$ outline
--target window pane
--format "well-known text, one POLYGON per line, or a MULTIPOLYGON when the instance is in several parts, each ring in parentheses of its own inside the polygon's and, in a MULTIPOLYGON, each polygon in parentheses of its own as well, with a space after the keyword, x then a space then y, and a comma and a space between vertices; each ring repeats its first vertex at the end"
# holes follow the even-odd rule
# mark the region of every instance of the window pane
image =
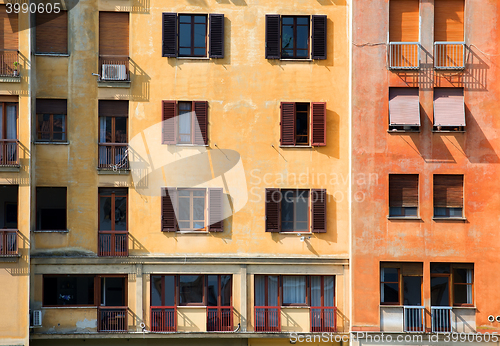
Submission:
POLYGON ((186 143, 190 143, 191 141, 191 119, 192 117, 190 112, 188 112, 179 115, 179 136, 180 142, 186 143))
POLYGON ((267 301, 268 306, 278 306, 278 276, 268 276, 268 303, 267 301))
POLYGON ((192 303, 196 303, 203 304, 203 275, 180 275, 179 289, 180 305, 184 305, 192 303))
POLYGON ((283 304, 287 305, 290 304, 306 304, 306 280, 305 276, 283 276, 283 304))
POLYGON ((282 17, 282 23, 284 24, 288 24, 292 25, 294 21, 294 18, 292 17, 282 17))
MULTIPOLYGON (((299 191, 299 194, 296 201, 296 221, 308 221, 309 206, 308 205, 308 192, 306 191, 299 191)), ((306 226, 307 228, 307 223, 306 226)))
POLYGON ((99 230, 111 230, 111 197, 100 197, 100 201, 99 220, 99 230))
MULTIPOLYGON (((284 190, 282 195, 281 208, 282 222, 284 222, 289 221, 293 223, 294 217, 294 209, 295 191, 293 190, 284 190)), ((293 224, 292 227, 293 229, 293 224)))
POLYGON ((450 273, 450 265, 446 263, 431 263, 431 273, 450 273))
POLYGON ((123 117, 116 117, 115 120, 115 139, 116 143, 127 143, 127 119, 129 118, 123 117))
POLYGON ((293 55, 293 50, 290 50, 286 49, 288 50, 283 50, 282 52, 282 56, 283 58, 292 57, 293 55))
POLYGON ((457 304, 472 304, 472 296, 471 292, 472 290, 472 286, 470 285, 454 285, 454 303, 457 304))
POLYGON ((101 129, 100 141, 103 142, 112 142, 112 135, 111 131, 112 127, 112 117, 101 117, 101 124, 100 131, 101 129))
POLYGON ((54 115, 53 118, 53 131, 56 132, 64 132, 65 130, 65 115, 54 115))
POLYGON ((398 269, 396 268, 382 268, 382 282, 399 282, 398 271, 398 269))
POLYGON ((179 15, 179 22, 182 23, 191 23, 192 16, 188 15, 179 15))
POLYGON ((434 215, 437 217, 447 216, 447 208, 441 207, 435 207, 434 210, 434 215))
POLYGON ((282 47, 283 49, 287 48, 292 49, 294 48, 294 40, 293 33, 294 35, 293 26, 291 25, 283 25, 282 30, 282 47))
POLYGON ((64 133, 53 133, 53 139, 55 140, 62 141, 60 140, 65 140, 65 136, 64 133))
POLYGON ((208 290, 207 305, 210 306, 217 306, 218 304, 218 291, 219 293, 218 284, 218 275, 208 275, 207 290, 208 290))
POLYGON ((308 51, 306 50, 298 50, 296 55, 298 56, 296 57, 307 57, 308 55, 308 51))
POLYGON ((6 107, 7 111, 6 126, 6 139, 17 139, 17 106, 15 105, 7 105, 6 107))
POLYGON ((381 301, 383 303, 399 303, 399 285, 396 283, 392 283, 390 284, 382 284, 381 301))
POLYGON ((195 24, 194 33, 194 46, 197 47, 205 47, 206 41, 206 25, 204 24, 195 24))
POLYGON ((206 50, 203 48, 198 48, 194 49, 194 55, 198 56, 202 56, 206 55, 206 50))
POLYGON ((39 114, 38 117, 38 121, 39 131, 44 132, 50 132, 50 115, 48 114, 39 114))
POLYGON ((44 305, 53 305, 57 306, 72 305, 94 305, 94 277, 90 276, 65 276, 63 277, 44 277, 44 285, 43 289, 44 293, 44 305))
POLYGON ((316 307, 321 306, 321 277, 319 276, 312 276, 311 279, 311 306, 316 307))
POLYGON ((419 208, 415 207, 406 207, 404 208, 405 214, 405 216, 417 216, 417 209, 419 208))
POLYGON ((404 276, 403 279, 404 290, 403 295, 403 305, 421 306, 421 285, 422 281, 421 277, 413 276, 404 276))
POLYGON ((193 190, 193 196, 199 196, 204 197, 206 193, 204 190, 193 190))
POLYGON ((125 278, 110 277, 106 277, 101 279, 101 286, 103 287, 102 294, 103 294, 102 299, 105 306, 125 306, 125 278))
POLYGON ((194 16, 194 22, 197 23, 206 23, 206 16, 194 16))
POLYGON ((390 207, 389 210, 389 215, 392 216, 403 216, 403 208, 401 207, 390 207))
POLYGON ((179 35, 179 46, 182 47, 191 47, 191 24, 180 24, 179 35))
POLYGON ((193 220, 199 221, 203 221, 204 219, 205 198, 194 198, 193 201, 193 220))
POLYGON ((266 305, 265 298, 265 276, 263 275, 255 275, 255 306, 264 306, 266 305))
POLYGON ((467 269, 454 269, 453 272, 453 277, 454 283, 471 283, 471 275, 467 275, 469 274, 467 273, 471 271, 467 269))
POLYGON ((179 55, 183 56, 187 56, 191 55, 191 49, 189 48, 179 48, 179 55))
POLYGON ((431 306, 449 306, 449 284, 448 277, 431 277, 431 306))
POLYGON ((221 306, 231 306, 231 300, 232 284, 231 275, 221 275, 221 306))
POLYGON ((188 221, 184 221, 182 222, 178 222, 179 228, 182 229, 189 229, 190 227, 190 222, 188 221))
POLYGON ((151 276, 151 306, 162 306, 161 297, 161 293, 162 289, 161 284, 161 276, 151 276))
POLYGON ((324 279, 324 306, 327 307, 333 307, 334 305, 334 276, 325 276, 324 279))
POLYGON ((462 217, 462 208, 449 208, 450 212, 450 217, 462 217))
POLYGON ((188 198, 179 198, 179 210, 178 212, 179 216, 179 220, 190 220, 190 199, 188 198))
POLYGON ((126 216, 127 208, 126 197, 116 197, 115 200, 115 230, 127 230, 127 229, 126 220, 127 222, 126 216))
POLYGON ((165 292, 164 290, 165 303, 164 301, 165 306, 175 306, 175 276, 171 275, 167 275, 166 277, 165 275, 165 292))
POLYGON ((308 47, 308 42, 309 30, 308 26, 298 26, 297 29, 297 48, 307 49, 308 47))

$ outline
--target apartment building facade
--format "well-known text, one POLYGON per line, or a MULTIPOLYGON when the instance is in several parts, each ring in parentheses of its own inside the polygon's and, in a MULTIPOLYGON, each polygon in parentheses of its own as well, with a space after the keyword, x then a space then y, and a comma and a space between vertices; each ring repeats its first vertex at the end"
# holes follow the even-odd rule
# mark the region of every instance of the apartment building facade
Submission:
MULTIPOLYGON (((498 124, 495 113, 498 103, 498 84, 496 80, 499 53, 496 41, 498 30, 495 24, 499 9, 496 2, 468 0, 437 0, 431 1, 393 0, 385 2, 367 0, 353 3, 352 171, 353 175, 352 228, 352 331, 380 337, 381 333, 390 333, 394 343, 400 335, 400 344, 421 335, 425 345, 431 336, 443 343, 443 333, 491 333, 499 331, 499 303, 493 291, 498 284, 497 246, 494 239, 498 200, 492 190, 497 181, 498 124), (358 177, 374 173, 379 177, 364 185, 358 184, 358 177)), ((477 342, 481 339, 473 338, 467 342, 477 342)))
MULTIPOLYGON (((346 3, 313 2, 292 4, 281 1, 149 1, 83 0, 63 3, 58 13, 19 14, 18 44, 17 73, 8 61, 2 65, 8 72, 0 86, 4 101, 4 143, 17 142, 14 153, 4 144, 0 176, 4 200, 2 237, 8 251, 16 245, 15 256, 1 256, 2 300, 13 304, 2 306, 0 344, 51 345, 85 341, 92 344, 132 343, 218 344, 256 345, 289 344, 289 333, 330 332, 345 336, 349 329, 349 230, 348 11, 346 3), (13 104, 17 107, 17 137, 10 136, 9 113, 13 104)), ((8 16, 3 28, 15 28, 15 22, 8 16)))

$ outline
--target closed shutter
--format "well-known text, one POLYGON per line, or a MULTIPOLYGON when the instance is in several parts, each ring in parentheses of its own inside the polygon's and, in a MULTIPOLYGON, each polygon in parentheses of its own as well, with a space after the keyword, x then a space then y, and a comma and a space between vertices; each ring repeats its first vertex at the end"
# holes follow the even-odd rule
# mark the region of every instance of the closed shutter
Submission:
POLYGON ((194 101, 193 104, 195 113, 197 128, 195 126, 194 137, 194 144, 205 145, 208 143, 207 138, 207 127, 208 123, 207 119, 208 107, 208 101, 194 101))
POLYGON ((36 53, 45 53, 68 54, 68 12, 61 10, 61 12, 57 14, 53 13, 36 13, 35 17, 36 27, 36 53))
POLYGON ((311 124, 312 128, 312 146, 326 146, 326 103, 322 102, 313 102, 311 106, 312 106, 312 120, 311 124))
POLYGON ((0 5, 0 18, 1 22, 0 27, 0 49, 13 50, 19 50, 18 35, 19 30, 18 25, 18 14, 13 12, 9 14, 5 11, 7 11, 6 5, 0 5))
POLYGON ((326 189, 311 189, 311 209, 312 221, 311 226, 312 232, 317 233, 326 233, 326 201, 327 197, 326 193, 326 189))
POLYGON ((463 207, 463 175, 434 175, 434 207, 461 208, 463 207))
POLYGON ((280 42, 280 26, 281 22, 280 15, 266 15, 266 30, 265 37, 266 41, 265 58, 268 59, 280 59, 281 55, 280 42))
POLYGON ((465 126, 465 118, 464 95, 463 88, 434 88, 434 126, 465 126))
POLYGON ((129 56, 129 12, 99 12, 99 55, 104 56, 129 56))
POLYGON ((174 188, 163 188, 162 199, 162 232, 173 232, 177 231, 176 204, 177 206, 177 190, 174 188))
POLYGON ((36 114, 67 114, 67 100, 61 99, 36 99, 36 114))
POLYGON ((211 232, 223 232, 223 188, 208 188, 208 213, 209 217, 208 226, 208 230, 211 232))
POLYGON ((296 107, 295 103, 285 102, 281 102, 281 117, 280 126, 281 132, 280 145, 295 145, 295 111, 296 107))
POLYGON ((391 174, 389 177, 389 207, 418 207, 418 175, 414 174, 391 174))
POLYGON ((282 199, 280 190, 275 188, 266 188, 265 191, 265 232, 280 232, 281 224, 280 226, 281 217, 280 213, 281 207, 281 199, 282 199))
POLYGON ((460 42, 464 41, 464 0, 434 0, 434 35, 435 41, 456 42, 460 42))
POLYGON ((405 276, 422 276, 423 274, 423 264, 421 263, 402 263, 402 275, 405 276))
POLYGON ((312 59, 325 60, 327 57, 327 16, 323 15, 312 15, 312 59))
POLYGON ((128 111, 129 101, 125 100, 99 100, 99 106, 98 108, 99 116, 126 117, 128 117, 128 111))
POLYGON ((212 58, 220 58, 220 59, 224 58, 224 14, 210 14, 209 17, 210 28, 209 31, 209 57, 212 58))
POLYGON ((389 42, 419 42, 419 0, 390 0, 389 27, 389 42))
POLYGON ((162 18, 163 24, 162 22, 163 27, 162 38, 162 57, 177 57, 177 13, 163 13, 162 18))
POLYGON ((389 111, 390 125, 407 125, 420 126, 420 115, 419 92, 419 88, 390 88, 389 93, 389 111))
POLYGON ((177 101, 162 101, 162 108, 163 119, 162 134, 162 144, 176 144, 177 132, 177 124, 178 120, 177 113, 177 101))

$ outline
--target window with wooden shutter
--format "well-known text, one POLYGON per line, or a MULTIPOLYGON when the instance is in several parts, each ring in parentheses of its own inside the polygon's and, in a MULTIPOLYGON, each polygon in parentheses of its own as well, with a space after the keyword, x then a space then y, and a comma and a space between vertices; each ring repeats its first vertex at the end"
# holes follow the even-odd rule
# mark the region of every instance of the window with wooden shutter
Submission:
POLYGON ((208 188, 208 230, 212 232, 223 232, 223 188, 208 188))
POLYGON ((304 103, 282 102, 280 106, 280 146, 326 146, 326 103, 322 102, 304 103))
POLYGON ((67 100, 57 99, 37 99, 36 102, 37 128, 37 141, 47 141, 51 142, 64 141, 66 140, 66 129, 67 107, 67 100))
POLYGON ((327 15, 312 15, 312 59, 325 60, 327 57, 327 15))
POLYGON ((418 217, 418 174, 391 174, 389 177, 389 217, 418 217))
POLYGON ((463 218, 463 175, 434 175, 433 189, 434 197, 434 218, 463 218))
POLYGON ((280 59, 281 55, 280 44, 280 15, 266 15, 266 44, 265 55, 266 59, 280 59))
POLYGON ((464 0, 434 0, 434 38, 436 42, 460 42, 464 41, 464 0))
POLYGON ((312 129, 312 146, 326 146, 326 102, 314 102, 311 104, 312 110, 312 119, 311 123, 312 129))
POLYGON ((129 57, 129 12, 99 12, 99 56, 122 56, 129 57))
POLYGON ((162 141, 163 144, 183 144, 208 145, 208 101, 163 101, 162 107, 163 117, 163 121, 162 132, 163 130, 162 141))
POLYGON ((163 121, 162 126, 162 140, 163 144, 176 144, 177 132, 177 101, 163 101, 162 104, 163 121))
POLYGON ((162 33, 162 57, 177 57, 177 13, 162 13, 162 19, 163 23, 162 24, 163 28, 162 33))
POLYGON ((208 109, 208 101, 194 101, 193 103, 195 122, 193 122, 195 127, 194 132, 194 137, 193 144, 204 145, 208 145, 207 135, 208 121, 207 117, 208 109))
POLYGON ((68 54, 68 12, 63 10, 58 13, 35 13, 36 31, 36 53, 43 53, 64 54, 68 54))
POLYGON ((290 145, 295 145, 295 102, 281 102, 281 120, 280 124, 281 134, 280 144, 283 146, 290 145))
POLYGON ((464 89, 462 88, 434 88, 434 131, 465 131, 465 119, 464 89))
POLYGON ((265 188, 265 232, 280 232, 281 226, 280 224, 281 218, 280 212, 281 200, 282 199, 280 189, 272 188, 265 188))
POLYGON ((389 42, 419 42, 419 0, 390 0, 389 9, 389 42))
POLYGON ((18 14, 13 12, 8 14, 6 5, 0 5, 0 18, 1 22, 0 27, 0 51, 11 50, 16 51, 19 49, 18 34, 19 29, 18 26, 18 14))
POLYGON ((177 222, 175 206, 177 205, 177 190, 174 188, 164 188, 162 195, 162 232, 177 232, 177 222))
POLYGON ((313 233, 326 233, 326 202, 327 198, 326 189, 311 189, 311 214, 312 220, 311 225, 311 229, 313 233))
POLYGON ((217 58, 221 59, 224 58, 224 14, 210 14, 209 17, 210 26, 209 31, 209 58, 217 58))
POLYGON ((420 115, 419 92, 419 88, 389 88, 389 129, 392 131, 419 131, 420 125, 420 115))

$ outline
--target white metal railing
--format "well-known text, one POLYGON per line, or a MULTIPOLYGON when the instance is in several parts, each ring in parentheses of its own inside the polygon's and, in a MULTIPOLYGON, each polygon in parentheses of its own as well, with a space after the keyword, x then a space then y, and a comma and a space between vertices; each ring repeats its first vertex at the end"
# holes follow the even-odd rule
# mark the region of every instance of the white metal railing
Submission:
POLYGON ((434 42, 434 65, 435 69, 465 69, 465 42, 434 42))
POLYGON ((439 307, 431 307, 431 311, 432 331, 434 333, 451 333, 452 330, 451 325, 451 317, 452 307, 446 306, 441 306, 439 307))
POLYGON ((404 332, 424 332, 424 306, 404 306, 404 332))
POLYGON ((417 42, 389 42, 389 69, 419 69, 420 55, 420 44, 417 42))

